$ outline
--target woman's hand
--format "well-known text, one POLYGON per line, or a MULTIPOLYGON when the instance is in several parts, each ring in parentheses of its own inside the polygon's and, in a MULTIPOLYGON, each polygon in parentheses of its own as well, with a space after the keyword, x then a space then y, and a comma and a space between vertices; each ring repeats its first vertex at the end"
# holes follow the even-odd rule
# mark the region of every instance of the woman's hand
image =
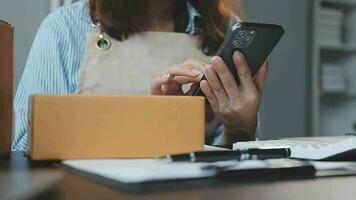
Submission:
MULTIPOLYGON (((191 95, 199 84, 200 81, 204 73, 204 69, 206 66, 206 64, 198 60, 189 60, 179 65, 174 65, 170 66, 163 72, 161 76, 156 77, 152 82, 151 89, 151 95, 191 95), (191 87, 188 91, 184 93, 182 85, 192 83, 191 87)), ((209 105, 206 110, 206 137, 209 138, 214 137, 216 132, 216 128, 218 121, 215 120, 214 114, 211 110, 209 105)))
POLYGON ((210 65, 206 66, 204 73, 207 79, 202 81, 200 84, 202 90, 206 96, 215 114, 222 122, 225 126, 225 130, 223 135, 222 144, 230 144, 237 141, 246 140, 255 140, 255 136, 258 120, 258 111, 268 71, 268 63, 264 63, 258 73, 253 77, 244 56, 239 52, 236 51, 233 56, 234 63, 237 69, 240 80, 240 84, 238 86, 233 76, 224 62, 220 57, 213 57, 210 65))
POLYGON ((179 65, 173 65, 169 67, 165 70, 161 76, 154 78, 151 87, 151 94, 154 95, 191 95, 197 86, 204 72, 204 67, 205 69, 206 64, 197 60, 189 60, 179 65), (191 87, 188 91, 184 93, 182 86, 189 83, 193 83, 191 87))

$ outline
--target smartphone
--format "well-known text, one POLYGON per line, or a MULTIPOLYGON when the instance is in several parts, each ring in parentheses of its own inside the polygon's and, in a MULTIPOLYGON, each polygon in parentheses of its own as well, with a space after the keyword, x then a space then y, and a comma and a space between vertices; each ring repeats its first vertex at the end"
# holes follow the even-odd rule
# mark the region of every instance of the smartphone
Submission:
MULTIPOLYGON (((250 68, 252 75, 255 75, 271 53, 284 34, 284 30, 281 25, 273 24, 250 23, 248 22, 237 22, 232 24, 226 34, 225 39, 218 51, 217 56, 220 56, 224 61, 228 67, 235 79, 238 85, 240 82, 237 70, 233 61, 233 55, 235 51, 241 52, 245 57, 250 68)), ((205 96, 201 90, 199 86, 193 93, 194 96, 205 96)), ((201 79, 204 80, 205 76, 201 79)))

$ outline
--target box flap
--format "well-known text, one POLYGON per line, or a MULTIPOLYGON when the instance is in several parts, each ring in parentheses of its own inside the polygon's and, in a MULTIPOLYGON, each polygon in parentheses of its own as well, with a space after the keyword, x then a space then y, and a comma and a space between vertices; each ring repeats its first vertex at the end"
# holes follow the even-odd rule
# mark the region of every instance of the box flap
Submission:
POLYGON ((8 27, 13 27, 12 24, 9 23, 5 21, 0 19, 0 24, 10 26, 8 27))
POLYGON ((0 155, 5 155, 9 154, 11 148, 12 130, 12 119, 13 83, 13 37, 14 29, 12 25, 4 21, 0 21, 0 155))

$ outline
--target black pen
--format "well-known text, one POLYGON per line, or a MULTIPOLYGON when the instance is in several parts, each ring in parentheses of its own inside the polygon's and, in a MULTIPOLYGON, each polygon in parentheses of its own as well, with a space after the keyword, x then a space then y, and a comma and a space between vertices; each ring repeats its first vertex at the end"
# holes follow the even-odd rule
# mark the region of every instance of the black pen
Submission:
POLYGON ((162 160, 167 160, 173 162, 216 162, 221 161, 236 160, 240 161, 245 160, 262 160, 269 159, 290 158, 290 148, 276 148, 274 149, 254 149, 238 150, 230 151, 232 150, 214 151, 192 152, 183 154, 169 155, 158 158, 162 160))

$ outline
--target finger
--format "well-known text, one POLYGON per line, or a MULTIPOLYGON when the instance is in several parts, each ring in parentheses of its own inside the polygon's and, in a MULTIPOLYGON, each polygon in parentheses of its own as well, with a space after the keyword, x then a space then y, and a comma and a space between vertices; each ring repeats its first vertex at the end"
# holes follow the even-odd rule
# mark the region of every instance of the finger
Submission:
POLYGON ((178 77, 174 77, 173 81, 177 83, 178 84, 182 85, 190 83, 196 83, 200 82, 200 78, 199 77, 195 78, 192 78, 184 76, 176 76, 178 77))
POLYGON ((169 89, 167 85, 161 85, 162 96, 163 95, 167 95, 169 91, 169 89))
POLYGON ((182 93, 181 88, 181 84, 179 84, 176 82, 174 80, 175 77, 169 74, 163 76, 161 84, 161 89, 165 95, 181 95, 182 93))
POLYGON ((205 67, 207 64, 204 62, 198 59, 193 59, 195 58, 191 59, 191 61, 199 63, 205 67))
POLYGON ((154 95, 162 95, 162 91, 161 87, 162 83, 162 79, 161 77, 157 77, 153 79, 151 86, 151 94, 154 95))
POLYGON ((191 59, 193 60, 188 60, 183 63, 182 66, 186 67, 190 69, 197 69, 201 71, 202 74, 205 67, 206 65, 208 65, 203 62, 196 59, 191 59))
POLYGON ((238 51, 235 51, 233 57, 234 63, 238 72, 239 78, 241 83, 241 87, 247 88, 247 89, 256 87, 254 85, 254 84, 251 72, 248 65, 244 55, 238 51))
POLYGON ((238 87, 235 79, 233 76, 225 63, 220 57, 214 56, 211 60, 212 66, 215 71, 216 71, 219 78, 230 100, 231 99, 236 99, 238 94, 238 87))
POLYGON ((205 75, 208 82, 218 102, 221 107, 225 107, 229 100, 225 90, 224 89, 216 73, 210 64, 205 69, 205 75))
POLYGON ((174 77, 169 74, 167 74, 162 76, 154 78, 151 85, 151 94, 154 95, 163 95, 164 93, 164 91, 162 89, 162 85, 165 85, 172 84, 173 80, 174 77))
POLYGON ((161 90, 163 95, 181 95, 183 94, 181 89, 180 86, 179 86, 173 82, 169 84, 165 84, 161 85, 161 90))
POLYGON ((174 76, 170 75, 172 74, 167 74, 162 76, 161 76, 157 83, 161 84, 159 85, 167 84, 171 84, 173 82, 174 76))
POLYGON ((257 88, 261 93, 264 89, 267 77, 268 71, 268 60, 265 61, 265 62, 256 74, 254 78, 254 81, 257 88))
POLYGON ((169 74, 170 75, 175 77, 176 76, 185 76, 193 78, 198 77, 201 73, 202 75, 202 71, 196 68, 189 68, 183 67, 180 65, 174 65, 169 67, 164 71, 163 75, 169 74))
POLYGON ((217 99, 213 91, 208 82, 209 81, 204 80, 200 82, 200 85, 201 89, 207 98, 213 111, 217 111, 219 107, 217 99))
POLYGON ((175 94, 182 95, 183 93, 182 89, 182 85, 189 84, 193 83, 188 92, 185 93, 185 95, 190 95, 194 92, 200 81, 200 78, 193 78, 182 76, 178 76, 171 79, 168 79, 168 81, 165 81, 161 83, 164 85, 165 90, 162 89, 163 93, 166 94, 175 94))

